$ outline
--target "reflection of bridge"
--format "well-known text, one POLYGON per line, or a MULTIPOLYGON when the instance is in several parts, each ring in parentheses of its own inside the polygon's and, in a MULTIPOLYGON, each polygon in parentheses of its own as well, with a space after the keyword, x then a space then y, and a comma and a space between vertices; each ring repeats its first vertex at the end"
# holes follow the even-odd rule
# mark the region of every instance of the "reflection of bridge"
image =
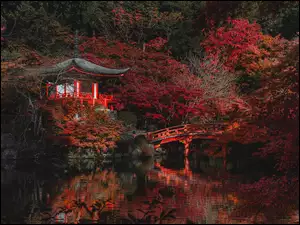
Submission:
POLYGON ((237 128, 239 124, 235 123, 231 125, 228 123, 222 122, 224 123, 201 124, 189 124, 171 127, 151 132, 146 133, 145 135, 148 141, 154 144, 155 149, 159 148, 161 144, 163 144, 175 141, 181 141, 185 146, 185 155, 187 156, 189 152, 189 145, 193 139, 216 139, 220 135, 227 131, 231 130, 233 128, 237 128))
POLYGON ((200 180, 198 175, 193 173, 190 168, 188 159, 184 159, 185 164, 184 169, 178 170, 170 169, 166 168, 159 163, 156 162, 155 165, 156 168, 160 170, 158 171, 160 172, 154 173, 155 170, 149 171, 147 174, 148 179, 151 179, 156 176, 161 180, 165 180, 166 184, 168 185, 175 184, 176 186, 181 185, 182 185, 187 188, 194 184, 199 185, 199 184, 208 185, 212 187, 218 187, 222 185, 222 181, 218 180, 213 181, 211 180, 206 180, 202 177, 200 180))

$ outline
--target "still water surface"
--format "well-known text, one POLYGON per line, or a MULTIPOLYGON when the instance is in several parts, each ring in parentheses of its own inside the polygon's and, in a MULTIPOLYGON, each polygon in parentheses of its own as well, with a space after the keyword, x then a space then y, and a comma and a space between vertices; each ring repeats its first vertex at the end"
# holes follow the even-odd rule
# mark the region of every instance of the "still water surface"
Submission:
POLYGON ((219 168, 210 168, 208 162, 202 161, 196 163, 182 158, 172 161, 165 159, 155 159, 150 158, 142 160, 125 159, 103 165, 96 165, 88 161, 65 165, 56 160, 45 160, 37 164, 30 162, 2 162, 2 165, 16 164, 15 168, 1 168, 1 211, 2 223, 17 223, 21 222, 30 223, 106 223, 110 224, 131 223, 175 223, 184 224, 192 222, 202 224, 231 223, 249 223, 253 219, 243 214, 232 216, 231 214, 240 204, 240 200, 234 191, 239 181, 238 177, 230 176, 219 168))

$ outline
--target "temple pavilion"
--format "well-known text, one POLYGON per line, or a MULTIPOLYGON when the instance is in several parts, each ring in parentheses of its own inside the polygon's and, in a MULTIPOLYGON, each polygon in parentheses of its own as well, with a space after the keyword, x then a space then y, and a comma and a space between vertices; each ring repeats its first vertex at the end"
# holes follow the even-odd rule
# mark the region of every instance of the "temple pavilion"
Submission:
POLYGON ((48 100, 75 99, 79 99, 81 103, 86 102, 89 104, 93 105, 97 104, 113 110, 113 94, 109 94, 104 91, 105 87, 100 86, 103 80, 122 77, 130 68, 120 69, 114 69, 101 66, 88 61, 80 57, 78 53, 78 33, 76 30, 75 41, 75 50, 74 57, 47 68, 42 68, 42 74, 46 77, 45 95, 48 100))

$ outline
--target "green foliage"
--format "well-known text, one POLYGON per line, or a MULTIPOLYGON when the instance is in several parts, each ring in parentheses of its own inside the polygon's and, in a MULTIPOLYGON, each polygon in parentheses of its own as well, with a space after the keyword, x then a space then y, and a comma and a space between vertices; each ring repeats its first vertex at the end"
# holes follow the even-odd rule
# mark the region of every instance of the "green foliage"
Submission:
POLYGON ((33 1, 6 1, 1 3, 1 15, 7 20, 8 31, 13 25, 13 21, 16 20, 16 26, 12 35, 9 39, 17 38, 17 40, 30 45, 40 52, 46 52, 55 50, 54 48, 65 50, 66 46, 62 46, 62 42, 66 37, 66 33, 70 28, 73 32, 77 29, 83 34, 87 34, 91 36, 95 30, 96 35, 104 36, 111 39, 117 39, 137 42, 141 48, 143 43, 160 36, 168 38, 172 53, 177 58, 184 58, 188 52, 199 52, 199 43, 203 38, 202 29, 207 27, 207 21, 214 20, 217 26, 221 26, 229 16, 233 18, 245 18, 251 21, 257 21, 262 27, 263 32, 273 35, 282 34, 282 36, 289 39, 294 37, 299 28, 299 1, 277 1, 273 2, 259 1, 149 1, 142 2, 140 1, 62 1, 47 1, 43 2, 33 1), (130 40, 126 40, 126 35, 122 35, 115 23, 113 9, 122 8, 127 13, 134 15, 138 11, 142 16, 144 20, 134 24, 126 23, 124 24, 130 35, 130 40), (160 19, 155 23, 155 16, 160 19), (182 16, 182 19, 175 19, 182 16))
POLYGON ((204 24, 207 19, 211 19, 214 20, 217 26, 221 26, 226 20, 229 16, 236 19, 239 18, 243 18, 247 19, 251 22, 255 21, 260 24, 264 33, 270 34, 274 36, 280 33, 284 37, 289 39, 295 36, 295 34, 299 29, 299 1, 206 1, 198 19, 198 23, 200 26, 204 24))
POLYGON ((284 37, 290 39, 295 36, 295 32, 299 31, 299 1, 276 1, 272 2, 264 1, 242 1, 237 9, 235 10, 234 15, 236 17, 240 17, 247 18, 251 21, 257 21, 262 27, 263 32, 274 36, 280 33, 284 37))
POLYGON ((236 78, 236 82, 238 85, 240 89, 241 93, 246 94, 246 93, 248 94, 257 89, 260 88, 260 76, 258 75, 253 76, 249 76, 245 74, 242 75, 236 78))
POLYGON ((15 50, 11 51, 10 51, 6 49, 2 50, 1 51, 1 57, 3 57, 5 61, 6 60, 14 60, 20 57, 22 55, 15 50))
POLYGON ((23 1, 19 3, 14 5, 15 10, 11 10, 9 3, 4 4, 5 7, 1 13, 10 21, 16 20, 16 25, 10 39, 15 39, 20 42, 28 45, 44 53, 48 53, 50 49, 57 45, 62 44, 65 38, 69 31, 66 27, 62 27, 58 21, 55 14, 51 14, 48 9, 48 2, 33 2, 23 1))
POLYGON ((203 39, 203 35, 201 34, 198 35, 198 30, 195 30, 193 26, 193 21, 189 20, 188 21, 184 21, 177 26, 173 31, 169 39, 169 41, 168 46, 171 48, 172 54, 175 58, 185 57, 187 54, 192 53, 196 54, 201 51, 201 48, 199 44, 202 39, 203 39))

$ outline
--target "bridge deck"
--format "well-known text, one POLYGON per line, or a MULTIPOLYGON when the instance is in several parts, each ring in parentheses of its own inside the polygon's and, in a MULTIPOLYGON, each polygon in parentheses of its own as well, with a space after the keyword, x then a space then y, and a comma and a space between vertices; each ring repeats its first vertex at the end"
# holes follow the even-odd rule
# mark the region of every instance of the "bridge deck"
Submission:
POLYGON ((169 139, 171 141, 175 141, 173 140, 174 138, 181 139, 182 137, 199 136, 207 137, 216 136, 222 134, 226 129, 228 127, 228 123, 220 123, 218 124, 206 124, 202 125, 194 124, 190 124, 175 126, 159 130, 153 132, 149 132, 145 135, 149 141, 153 143, 158 142, 169 139))

